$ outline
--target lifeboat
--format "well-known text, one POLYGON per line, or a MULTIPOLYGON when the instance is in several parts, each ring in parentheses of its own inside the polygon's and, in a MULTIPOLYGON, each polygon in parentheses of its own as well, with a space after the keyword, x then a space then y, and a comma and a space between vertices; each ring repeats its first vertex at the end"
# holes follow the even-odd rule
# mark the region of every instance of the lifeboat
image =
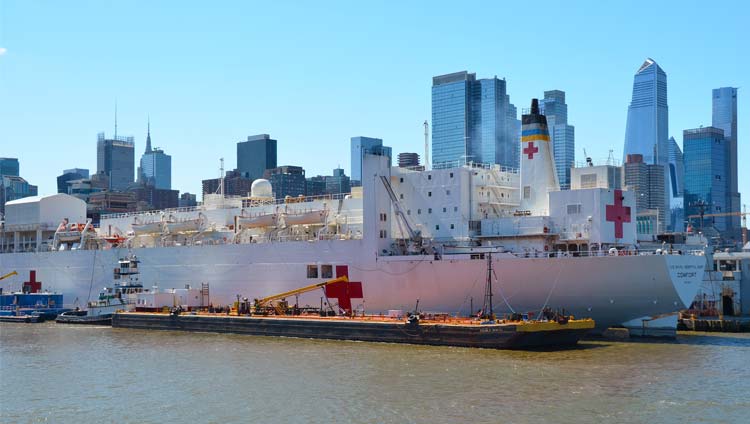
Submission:
POLYGON ((253 217, 237 216, 237 224, 240 228, 244 229, 257 228, 268 227, 272 227, 277 226, 278 222, 278 214, 265 214, 253 217))
POLYGON ((162 220, 150 222, 139 222, 137 219, 131 226, 135 235, 162 233, 163 231, 163 224, 162 220))
POLYGON ((324 210, 319 210, 315 211, 312 211, 299 214, 289 214, 285 215, 284 220, 287 226, 300 225, 314 225, 316 224, 321 225, 325 223, 326 213, 324 210))

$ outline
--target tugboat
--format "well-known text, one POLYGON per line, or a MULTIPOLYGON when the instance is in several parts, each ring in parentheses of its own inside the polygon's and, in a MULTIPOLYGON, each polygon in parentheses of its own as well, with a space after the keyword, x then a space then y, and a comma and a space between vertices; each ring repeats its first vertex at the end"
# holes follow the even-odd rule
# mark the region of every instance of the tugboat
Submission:
MULTIPOLYGON (((3 293, 3 289, 0 286, 0 321, 7 322, 41 322, 47 319, 53 319, 61 313, 70 310, 63 307, 63 295, 56 292, 42 291, 42 283, 36 280, 36 271, 30 271, 29 280, 23 283, 21 291, 15 292, 3 293)), ((19 274, 13 271, 0 277, 0 280, 8 278, 19 274)))
POLYGON ((119 311, 131 311, 135 310, 138 294, 144 292, 143 286, 139 281, 139 272, 138 267, 139 261, 136 256, 132 255, 127 258, 118 260, 119 266, 114 269, 114 282, 112 287, 106 287, 101 291, 97 300, 88 302, 87 310, 75 310, 66 312, 57 317, 56 322, 68 324, 111 325, 112 315, 119 311))

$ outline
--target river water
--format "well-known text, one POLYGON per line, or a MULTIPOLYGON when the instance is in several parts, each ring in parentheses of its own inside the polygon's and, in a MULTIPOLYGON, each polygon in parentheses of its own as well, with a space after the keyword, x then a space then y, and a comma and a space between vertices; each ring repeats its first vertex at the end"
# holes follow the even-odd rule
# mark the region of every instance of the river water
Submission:
POLYGON ((166 422, 236 423, 242 422, 405 423, 650 422, 745 422, 750 414, 750 335, 681 334, 675 342, 634 342, 584 341, 578 349, 550 352, 525 352, 209 334, 131 330, 102 327, 2 323, 0 327, 0 421, 4 423, 38 423, 111 422, 121 423, 166 422))

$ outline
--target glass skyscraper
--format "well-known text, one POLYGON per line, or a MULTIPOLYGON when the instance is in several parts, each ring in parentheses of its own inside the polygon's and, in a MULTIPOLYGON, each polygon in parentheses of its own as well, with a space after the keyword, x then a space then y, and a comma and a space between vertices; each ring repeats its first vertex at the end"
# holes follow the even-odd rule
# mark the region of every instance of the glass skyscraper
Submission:
POLYGON ((540 107, 541 113, 547 117, 548 125, 550 132, 553 150, 553 155, 560 188, 564 190, 570 189, 571 179, 571 168, 575 166, 575 128, 567 123, 567 105, 565 99, 565 92, 560 90, 544 91, 544 98, 540 102, 540 107))
MULTIPOLYGON (((724 87, 712 90, 712 126, 723 130, 726 141, 728 168, 727 176, 728 180, 727 202, 728 212, 740 212, 741 204, 741 198, 738 189, 738 165, 737 134, 737 88, 729 87, 724 87)), ((740 216, 727 217, 730 228, 728 230, 738 238, 741 230, 741 220, 740 216)))
POLYGON ((519 145, 520 123, 517 118, 516 108, 511 104, 506 89, 506 81, 496 77, 477 80, 475 74, 462 71, 433 78, 432 95, 432 162, 435 167, 458 165, 469 161, 496 164, 515 168, 519 167, 519 145))
MULTIPOLYGON (((726 140, 722 129, 711 127, 696 128, 683 131, 683 141, 685 172, 685 184, 684 191, 686 216, 699 215, 702 209, 705 214, 723 213, 727 211, 727 177, 728 173, 726 140)), ((691 218, 690 223, 697 229, 712 227, 724 235, 728 229, 728 217, 715 217, 705 218, 701 223, 699 218, 691 218)))
POLYGON ((360 136, 351 138, 350 150, 351 154, 350 164, 351 170, 351 174, 350 178, 351 186, 360 186, 362 179, 362 164, 365 153, 389 157, 389 167, 392 159, 392 151, 391 147, 383 145, 383 139, 360 136))
POLYGON ((261 135, 248 136, 246 141, 237 142, 237 169, 242 177, 254 180, 262 177, 267 169, 272 169, 277 167, 277 140, 273 139, 267 134, 259 134, 261 135))
MULTIPOLYGON (((630 154, 641 154, 645 163, 663 165, 665 172, 665 188, 670 187, 669 178, 669 145, 667 87, 667 75, 659 65, 653 59, 647 58, 635 74, 633 87, 632 99, 628 110, 623 160, 630 154)), ((664 209, 669 211, 670 203, 670 195, 665 195, 664 209)), ((667 215, 664 228, 671 228, 671 217, 667 215)))
POLYGON ((149 122, 147 134, 146 148, 145 152, 141 158, 140 165, 140 176, 144 183, 154 186, 154 188, 159 189, 171 190, 171 156, 164 153, 164 151, 158 148, 154 149, 152 147, 150 133, 150 124, 149 122))
POLYGON ((124 191, 134 182, 135 166, 133 137, 116 136, 108 140, 103 132, 98 134, 97 151, 97 172, 106 176, 109 180, 109 189, 116 191, 124 191))

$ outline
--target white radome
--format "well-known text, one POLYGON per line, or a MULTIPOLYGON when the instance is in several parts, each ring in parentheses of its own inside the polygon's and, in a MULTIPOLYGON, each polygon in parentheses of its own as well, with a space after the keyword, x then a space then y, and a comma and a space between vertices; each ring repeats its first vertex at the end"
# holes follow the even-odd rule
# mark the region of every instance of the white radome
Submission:
POLYGON ((251 197, 256 198, 272 198, 273 196, 272 185, 268 180, 264 179, 257 179, 252 183, 251 188, 251 197))

